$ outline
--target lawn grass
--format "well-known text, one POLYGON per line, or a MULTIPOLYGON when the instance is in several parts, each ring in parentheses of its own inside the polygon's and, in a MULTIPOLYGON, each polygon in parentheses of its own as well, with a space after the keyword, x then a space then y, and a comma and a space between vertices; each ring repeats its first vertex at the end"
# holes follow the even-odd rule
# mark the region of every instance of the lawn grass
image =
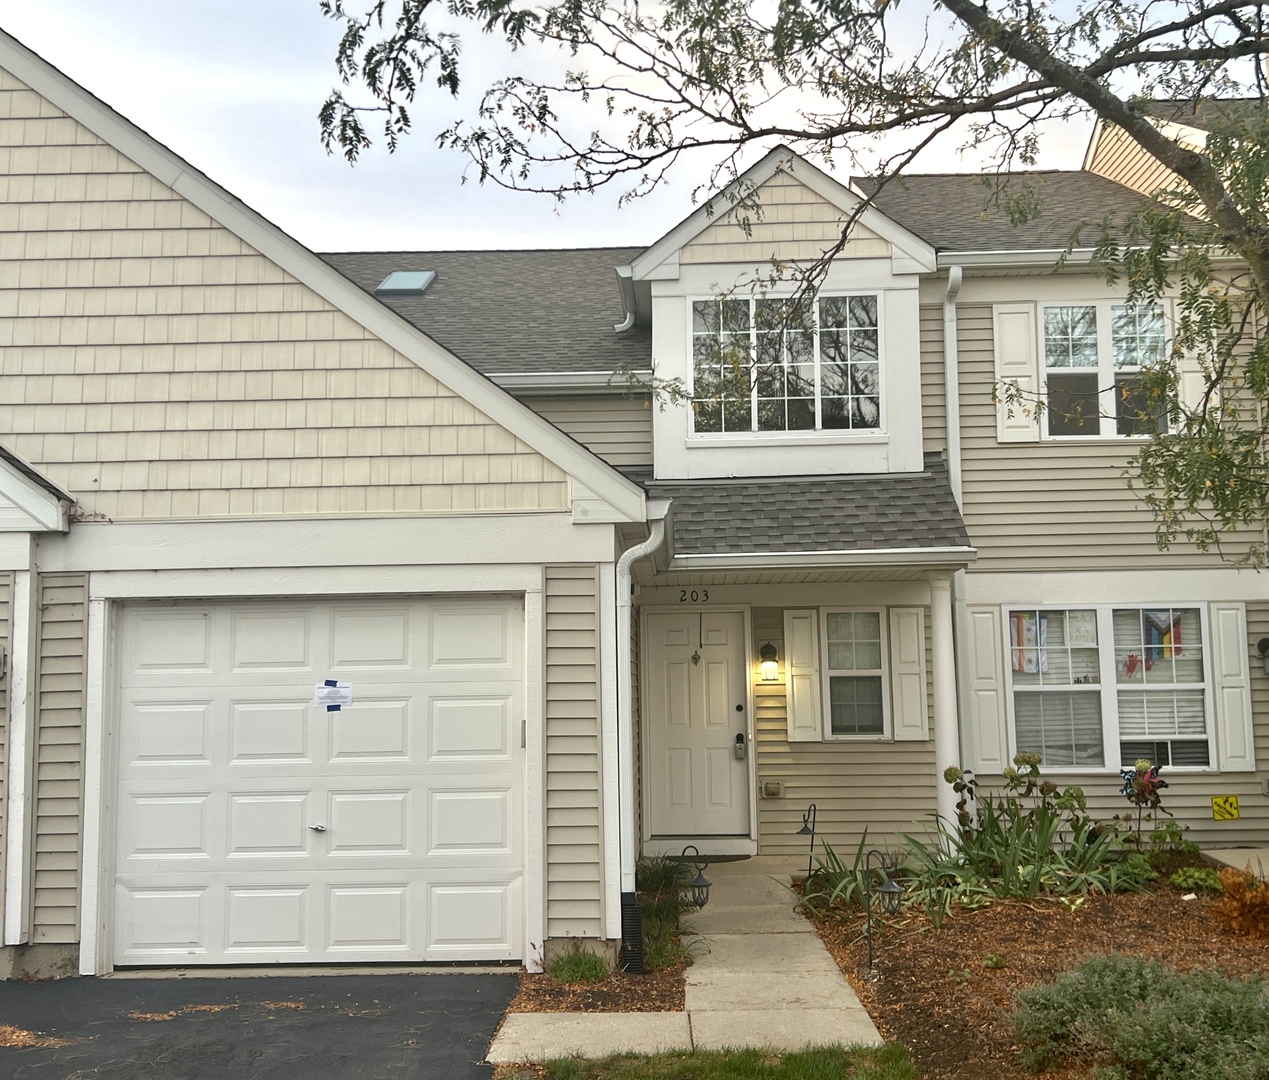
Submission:
POLYGON ((916 1080, 916 1074, 905 1047, 893 1045, 883 1047, 844 1049, 834 1046, 781 1055, 761 1050, 685 1051, 648 1055, 618 1055, 601 1060, 561 1059, 537 1067, 502 1066, 496 1074, 496 1080, 670 1080, 916 1080))

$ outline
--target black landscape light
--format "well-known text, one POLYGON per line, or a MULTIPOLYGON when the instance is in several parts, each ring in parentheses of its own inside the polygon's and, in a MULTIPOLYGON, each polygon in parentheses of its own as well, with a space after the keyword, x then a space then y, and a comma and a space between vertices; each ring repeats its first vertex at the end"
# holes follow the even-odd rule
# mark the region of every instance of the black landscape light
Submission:
POLYGON ((874 943, 872 927, 872 891, 871 886, 874 856, 877 860, 884 879, 878 889, 881 899, 884 913, 893 916, 900 911, 903 889, 891 876, 890 871, 894 861, 887 853, 874 849, 867 852, 865 863, 865 876, 864 880, 866 923, 866 934, 868 945, 868 971, 872 971, 875 965, 874 958, 874 943))
POLYGON ((815 842, 817 808, 815 803, 811 803, 803 816, 803 823, 796 835, 806 835, 810 836, 808 859, 807 875, 808 881, 813 871, 813 857, 815 842))
POLYGON ((704 870, 708 864, 707 860, 696 862, 700 855, 699 850, 693 845, 688 845, 683 849, 681 860, 686 863, 690 861, 696 870, 696 876, 690 883, 683 887, 685 891, 690 889, 690 897, 692 905, 699 910, 704 908, 708 902, 710 889, 712 883, 704 877, 704 870), (689 859, 689 851, 693 854, 694 858, 689 859))

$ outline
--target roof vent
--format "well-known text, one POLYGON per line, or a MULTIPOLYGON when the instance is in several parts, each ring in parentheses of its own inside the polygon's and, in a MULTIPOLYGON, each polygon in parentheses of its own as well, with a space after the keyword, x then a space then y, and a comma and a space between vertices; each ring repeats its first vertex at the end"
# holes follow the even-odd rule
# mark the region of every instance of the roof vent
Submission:
POLYGON ((390 273, 375 290, 375 296, 402 297, 422 295, 436 278, 436 272, 431 270, 398 270, 390 273))

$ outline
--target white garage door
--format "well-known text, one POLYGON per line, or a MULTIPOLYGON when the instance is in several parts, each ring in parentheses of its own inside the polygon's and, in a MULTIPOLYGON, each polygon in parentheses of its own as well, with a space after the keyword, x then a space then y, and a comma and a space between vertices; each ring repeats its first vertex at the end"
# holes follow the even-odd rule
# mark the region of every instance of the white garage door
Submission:
POLYGON ((317 603, 253 602, 141 606, 125 609, 120 620, 115 962, 122 965, 518 959, 523 956, 523 616, 520 602, 456 599, 317 603), (353 705, 331 712, 314 704, 314 685, 329 679, 350 683, 353 705))

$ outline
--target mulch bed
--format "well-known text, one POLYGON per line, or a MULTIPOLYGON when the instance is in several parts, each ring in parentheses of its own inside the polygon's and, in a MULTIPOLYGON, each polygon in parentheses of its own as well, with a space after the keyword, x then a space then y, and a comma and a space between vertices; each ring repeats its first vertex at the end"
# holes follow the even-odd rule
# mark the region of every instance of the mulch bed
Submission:
POLYGON ((661 971, 638 975, 615 972, 599 982, 567 984, 557 982, 548 975, 521 972, 519 992, 509 1007, 509 1012, 680 1012, 684 1010, 684 974, 689 961, 685 958, 677 964, 661 971))
POLYGON ((1051 980, 1093 954, 1128 952, 1156 958, 1181 971, 1214 967, 1235 978, 1269 973, 1269 941, 1237 935, 1215 920, 1210 899, 1182 900, 1182 893, 1168 884, 1164 873, 1148 895, 1089 896, 1074 912, 1058 901, 1002 902, 974 911, 954 911, 937 931, 924 915, 902 915, 881 925, 874 919, 876 973, 868 977, 862 913, 833 912, 813 919, 827 947, 856 990, 886 1040, 906 1045, 923 1080, 959 1080, 969 1077, 1015 1080, 1034 1076, 1022 1068, 1010 1018, 1018 990, 1051 980), (1003 958, 1003 967, 985 966, 987 958, 1003 958))

